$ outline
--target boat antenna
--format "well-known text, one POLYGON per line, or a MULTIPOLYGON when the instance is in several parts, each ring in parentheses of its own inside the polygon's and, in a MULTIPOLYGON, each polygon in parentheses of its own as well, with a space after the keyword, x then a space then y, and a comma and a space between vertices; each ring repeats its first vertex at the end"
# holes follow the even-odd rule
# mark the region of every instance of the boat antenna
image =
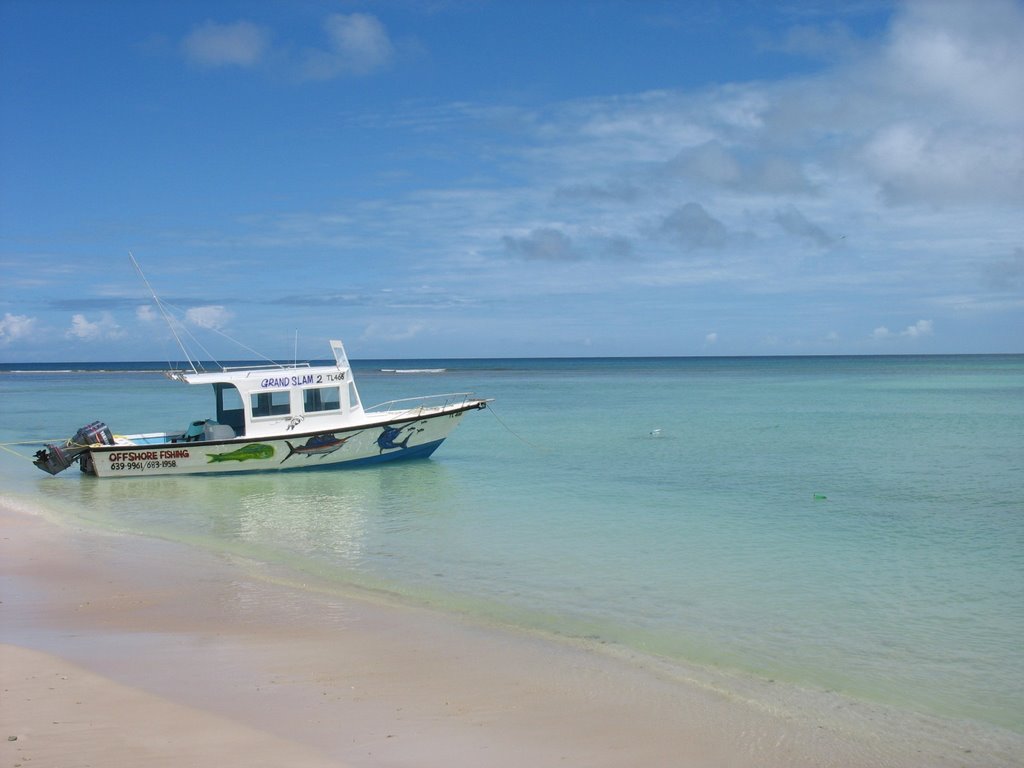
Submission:
MULTIPOLYGON (((284 368, 288 366, 267 356, 252 348, 235 338, 215 327, 210 326, 205 329, 218 335, 251 353, 256 357, 266 361, 272 365, 279 368, 284 368)), ((185 332, 201 347, 203 346, 193 334, 185 328, 185 332)), ((179 307, 169 304, 174 310, 183 311, 179 307)))
POLYGON ((173 323, 162 303, 149 282, 131 251, 129 251, 129 256, 132 263, 151 295, 153 300, 168 326, 174 338, 189 364, 194 373, 199 373, 189 354, 176 331, 173 323))

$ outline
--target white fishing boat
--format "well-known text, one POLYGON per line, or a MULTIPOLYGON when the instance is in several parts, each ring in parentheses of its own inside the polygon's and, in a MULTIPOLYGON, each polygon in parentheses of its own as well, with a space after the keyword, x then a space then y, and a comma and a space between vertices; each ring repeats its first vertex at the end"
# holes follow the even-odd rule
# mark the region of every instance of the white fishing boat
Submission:
POLYGON ((469 411, 486 408, 487 400, 475 398, 471 393, 455 393, 388 402, 364 410, 342 342, 330 341, 334 364, 291 363, 239 368, 223 367, 218 372, 170 370, 167 377, 187 385, 212 385, 215 403, 212 417, 191 421, 185 429, 157 433, 115 434, 101 421, 84 426, 64 444, 50 444, 36 453, 35 465, 53 475, 78 462, 82 471, 99 477, 128 477, 354 467, 395 460, 430 457, 469 411))

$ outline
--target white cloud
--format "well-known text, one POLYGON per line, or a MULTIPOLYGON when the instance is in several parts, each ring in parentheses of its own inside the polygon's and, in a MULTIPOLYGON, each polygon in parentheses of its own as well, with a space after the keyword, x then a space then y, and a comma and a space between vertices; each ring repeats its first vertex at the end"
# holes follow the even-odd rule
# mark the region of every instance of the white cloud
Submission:
POLYGON ((385 68, 392 62, 395 50, 386 28, 374 15, 361 13, 345 14, 335 13, 326 17, 322 25, 327 38, 326 46, 302 49, 295 45, 272 45, 272 31, 244 19, 230 23, 205 22, 195 27, 182 41, 181 49, 188 62, 204 67, 230 67, 251 68, 267 63, 292 72, 298 79, 326 80, 341 76, 364 76, 385 68))
POLYGON ((148 323, 156 320, 157 316, 151 305, 141 305, 136 308, 136 319, 141 322, 148 323))
POLYGON ((208 305, 188 309, 185 313, 185 317, 188 322, 198 327, 219 330, 223 328, 233 318, 233 314, 222 305, 208 305))
POLYGON ((717 343, 718 339, 718 332, 711 332, 705 335, 705 343, 708 345, 713 345, 717 343))
POLYGON ((899 337, 915 339, 931 335, 933 331, 933 321, 922 319, 912 325, 908 326, 898 334, 891 331, 886 327, 882 326, 875 328, 872 334, 872 338, 879 341, 889 339, 893 339, 899 337))
POLYGON ((1002 202, 1024 198, 1024 187, 1021 183, 1021 174, 1024 170, 1024 137, 975 125, 960 127, 945 125, 937 127, 921 123, 902 121, 880 129, 867 143, 862 154, 867 166, 881 183, 886 194, 896 203, 929 200, 940 203, 958 200, 990 199, 1002 202))
MULTIPOLYGON (((815 196, 842 191, 833 186, 867 182, 891 204, 971 203, 980 200, 1020 203, 1024 192, 1024 66, 1024 7, 1005 0, 958 3, 927 0, 898 7, 888 36, 850 48, 843 61, 812 76, 781 81, 712 86, 700 92, 659 91, 572 102, 545 115, 534 115, 541 145, 530 150, 540 169, 571 171, 577 178, 560 180, 567 188, 584 177, 591 189, 627 188, 636 192, 644 164, 648 164, 647 193, 659 194, 677 186, 710 194, 815 196)), ((710 208, 710 200, 698 196, 697 201, 710 208)))
POLYGON ((859 115, 851 115, 866 131, 862 157, 891 200, 898 203, 988 199, 1005 203, 1007 196, 1019 202, 1024 196, 1024 97, 1024 7, 1011 0, 980 0, 973 2, 918 0, 899 6, 889 36, 875 63, 865 58, 848 71, 848 100, 858 106, 859 115))
POLYGON ((341 75, 365 75, 386 67, 392 59, 394 49, 385 27, 377 18, 368 14, 354 13, 350 15, 342 14, 331 14, 324 24, 330 43, 330 48, 306 52, 305 75, 312 79, 328 79, 341 75))
POLYGON ((269 47, 269 33, 264 29, 248 21, 241 21, 225 24, 208 21, 203 24, 195 27, 183 41, 182 48, 187 59, 196 64, 209 67, 235 66, 242 67, 251 67, 261 62, 269 47))
POLYGON ((98 320, 92 321, 88 320, 84 314, 78 313, 72 316, 71 325, 65 335, 69 338, 76 338, 83 341, 95 341, 107 339, 116 339, 125 336, 123 331, 109 312, 102 312, 98 320))
POLYGON ((933 328, 933 324, 931 320, 922 320, 918 321, 913 325, 907 327, 900 335, 911 338, 917 338, 923 336, 931 335, 933 328))
MULTIPOLYGON (((747 323, 756 310, 783 318, 814 310, 827 326, 812 330, 794 320, 790 329, 779 321, 779 334, 814 333, 819 343, 863 344, 869 338, 908 345, 934 334, 932 321, 891 320, 890 308, 936 306, 935 297, 957 295, 960 307, 1003 313, 1020 309, 989 293, 1021 286, 1019 207, 1024 195, 1024 100, 1021 35, 1024 7, 999 0, 979 6, 935 1, 895 7, 889 32, 853 42, 815 73, 782 80, 708 86, 702 90, 654 91, 552 103, 530 109, 497 104, 435 103, 360 117, 370 129, 383 125, 405 132, 409 153, 448 153, 460 183, 402 181, 386 192, 344 209, 255 221, 243 239, 263 247, 321 244, 325 253, 348 254, 372 247, 389 253, 387 267, 408 267, 401 260, 412 253, 429 266, 440 296, 469 295, 479 304, 498 294, 509 299, 508 305, 573 287, 583 301, 604 301, 612 292, 679 289, 679 307, 694 297, 714 306, 750 304, 751 310, 729 310, 747 323), (894 329, 859 325, 864 317, 888 318, 894 329), (856 318, 823 339, 836 317, 856 318), (997 25, 974 17, 988 13, 1001 20, 997 25), (928 67, 938 66, 945 76, 930 76, 928 67), (616 244, 615 259, 602 244, 616 244)), ((293 54, 292 65, 317 64, 307 74, 324 78, 365 73, 387 65, 395 55, 386 30, 373 16, 336 14, 326 22, 328 42, 306 59, 293 54)), ((383 338, 409 338, 409 327, 372 327, 383 338)), ((940 307, 934 321, 948 329, 950 312, 940 307)), ((743 329, 728 322, 731 347, 743 329)))
POLYGON ((0 345, 5 345, 22 338, 29 336, 32 332, 36 322, 36 318, 23 315, 16 315, 9 313, 5 313, 4 317, 0 321, 0 345))
POLYGON ((767 95, 753 90, 729 88, 723 94, 724 98, 718 99, 713 109, 713 113, 716 118, 727 126, 747 130, 758 130, 764 126, 765 114, 772 105, 767 95))
POLYGON ((1020 5, 1012 0, 975 0, 971 2, 956 2, 933 0, 916 0, 905 5, 893 24, 886 63, 895 81, 908 90, 932 95, 986 121, 991 120, 1017 122, 1024 118, 1024 44, 1024 14, 1020 5))

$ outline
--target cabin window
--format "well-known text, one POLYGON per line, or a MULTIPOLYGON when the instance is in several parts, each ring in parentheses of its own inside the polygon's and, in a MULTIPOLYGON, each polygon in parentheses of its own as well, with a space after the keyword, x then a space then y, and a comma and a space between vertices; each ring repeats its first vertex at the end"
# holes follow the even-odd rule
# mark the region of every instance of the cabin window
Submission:
POLYGON ((358 409, 360 406, 359 398, 354 381, 350 381, 348 385, 349 393, 349 407, 352 409, 358 409))
POLYGON ((306 413, 315 412, 340 410, 340 391, 339 387, 323 387, 325 388, 308 389, 304 390, 304 409, 306 413))
POLYGON ((252 393, 251 398, 252 416, 255 418, 290 414, 290 394, 288 390, 252 393))

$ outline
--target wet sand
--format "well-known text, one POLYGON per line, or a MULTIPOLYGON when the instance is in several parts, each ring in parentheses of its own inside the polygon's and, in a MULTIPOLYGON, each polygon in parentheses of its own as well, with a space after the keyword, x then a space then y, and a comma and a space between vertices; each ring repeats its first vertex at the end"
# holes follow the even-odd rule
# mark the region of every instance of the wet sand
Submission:
POLYGON ((375 594, 345 593, 289 582, 289 575, 266 566, 173 543, 75 528, 8 505, 0 509, 0 766, 394 766, 788 766, 896 766, 1011 765, 1014 756, 998 751, 982 755, 936 724, 928 742, 901 738, 899 729, 870 707, 850 718, 846 701, 827 696, 820 712, 786 706, 786 697, 765 696, 769 682, 727 687, 698 672, 684 674, 641 659, 615 657, 593 647, 477 624, 461 617, 393 603, 375 594))

